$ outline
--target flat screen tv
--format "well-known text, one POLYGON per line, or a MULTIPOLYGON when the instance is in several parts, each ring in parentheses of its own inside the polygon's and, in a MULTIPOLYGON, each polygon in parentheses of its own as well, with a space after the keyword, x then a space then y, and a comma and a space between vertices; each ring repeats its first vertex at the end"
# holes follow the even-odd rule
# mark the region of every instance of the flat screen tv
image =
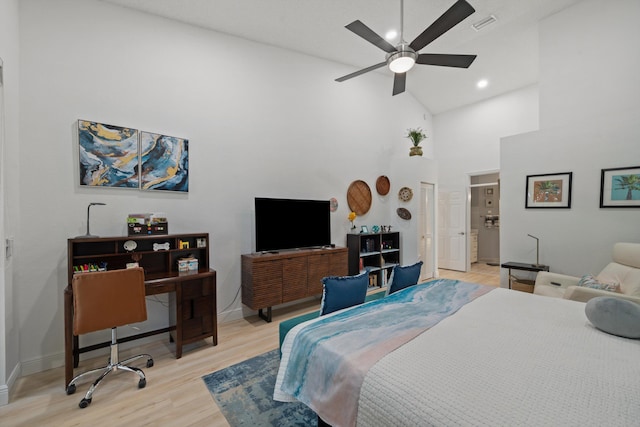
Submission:
POLYGON ((331 245, 330 214, 329 200, 308 200, 265 198, 255 198, 255 228, 256 252, 276 251, 290 249, 306 248, 327 246, 331 245))

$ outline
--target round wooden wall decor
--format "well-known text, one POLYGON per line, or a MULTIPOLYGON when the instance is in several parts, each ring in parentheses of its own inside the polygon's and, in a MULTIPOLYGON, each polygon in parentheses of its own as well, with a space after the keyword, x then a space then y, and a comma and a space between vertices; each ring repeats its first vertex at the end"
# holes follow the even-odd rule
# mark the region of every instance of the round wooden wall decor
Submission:
POLYGON ((376 189, 379 195, 387 195, 390 189, 390 182, 388 177, 383 175, 379 177, 378 176, 376 183, 376 189))
POLYGON ((330 201, 330 211, 332 212, 336 212, 338 208, 338 202, 336 198, 331 198, 330 201))
POLYGON ((403 207, 397 209, 397 213, 400 218, 405 220, 409 220, 411 219, 411 215, 410 211, 405 208, 401 208, 403 207))
POLYGON ((369 210, 371 206, 372 196, 369 186, 363 180, 356 180, 350 184, 347 193, 347 200, 349 208, 359 216, 366 214, 369 210))
POLYGON ((411 189, 407 187, 402 187, 399 191, 399 199, 402 201, 407 202, 411 200, 413 196, 413 193, 411 189))

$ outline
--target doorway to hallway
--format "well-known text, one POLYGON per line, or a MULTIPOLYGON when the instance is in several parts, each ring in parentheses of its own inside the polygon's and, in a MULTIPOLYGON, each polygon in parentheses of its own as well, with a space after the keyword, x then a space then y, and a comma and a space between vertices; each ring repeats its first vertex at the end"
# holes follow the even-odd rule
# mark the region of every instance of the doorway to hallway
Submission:
POLYGON ((498 172, 470 175, 470 197, 468 221, 468 226, 470 231, 468 240, 469 252, 469 267, 473 266, 474 263, 498 266, 500 262, 500 188, 498 172))

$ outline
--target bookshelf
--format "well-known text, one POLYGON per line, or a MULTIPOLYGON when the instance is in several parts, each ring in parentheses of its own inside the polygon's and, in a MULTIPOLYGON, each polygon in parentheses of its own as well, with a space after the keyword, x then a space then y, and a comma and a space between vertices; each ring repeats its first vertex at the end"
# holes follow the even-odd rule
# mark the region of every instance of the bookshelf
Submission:
POLYGON ((400 236, 400 232, 389 232, 385 233, 347 234, 348 257, 349 275, 353 275, 358 274, 366 270, 369 274, 369 287, 385 287, 390 277, 391 272, 394 266, 401 264, 400 236))

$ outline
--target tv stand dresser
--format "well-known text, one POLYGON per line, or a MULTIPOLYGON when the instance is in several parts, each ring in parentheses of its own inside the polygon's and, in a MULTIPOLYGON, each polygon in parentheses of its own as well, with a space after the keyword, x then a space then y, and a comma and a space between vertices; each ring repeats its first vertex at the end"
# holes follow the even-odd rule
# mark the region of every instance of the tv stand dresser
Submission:
POLYGON ((255 253, 242 255, 242 303, 253 310, 258 310, 258 316, 268 322, 272 321, 272 306, 293 301, 321 294, 323 290, 322 278, 328 276, 343 276, 348 274, 348 249, 341 247, 334 248, 290 250, 274 253, 255 253), (267 314, 263 314, 263 309, 267 309, 267 314))
POLYGON ((76 272, 76 268, 88 266, 89 270, 106 266, 106 270, 125 269, 128 263, 136 262, 145 270, 145 292, 147 296, 165 293, 169 293, 169 327, 117 339, 120 343, 161 333, 169 332, 170 341, 175 342, 176 359, 181 357, 183 345, 212 337, 213 345, 217 345, 216 271, 209 268, 209 233, 196 234, 150 235, 99 238, 97 237, 68 239, 68 285, 64 292, 65 354, 65 387, 73 377, 73 369, 79 365, 79 354, 108 346, 111 342, 106 342, 80 347, 79 338, 73 334, 73 299, 71 283, 74 274, 93 274, 89 272, 76 272), (198 270, 179 272, 178 260, 187 257, 192 257, 198 259, 198 270))

